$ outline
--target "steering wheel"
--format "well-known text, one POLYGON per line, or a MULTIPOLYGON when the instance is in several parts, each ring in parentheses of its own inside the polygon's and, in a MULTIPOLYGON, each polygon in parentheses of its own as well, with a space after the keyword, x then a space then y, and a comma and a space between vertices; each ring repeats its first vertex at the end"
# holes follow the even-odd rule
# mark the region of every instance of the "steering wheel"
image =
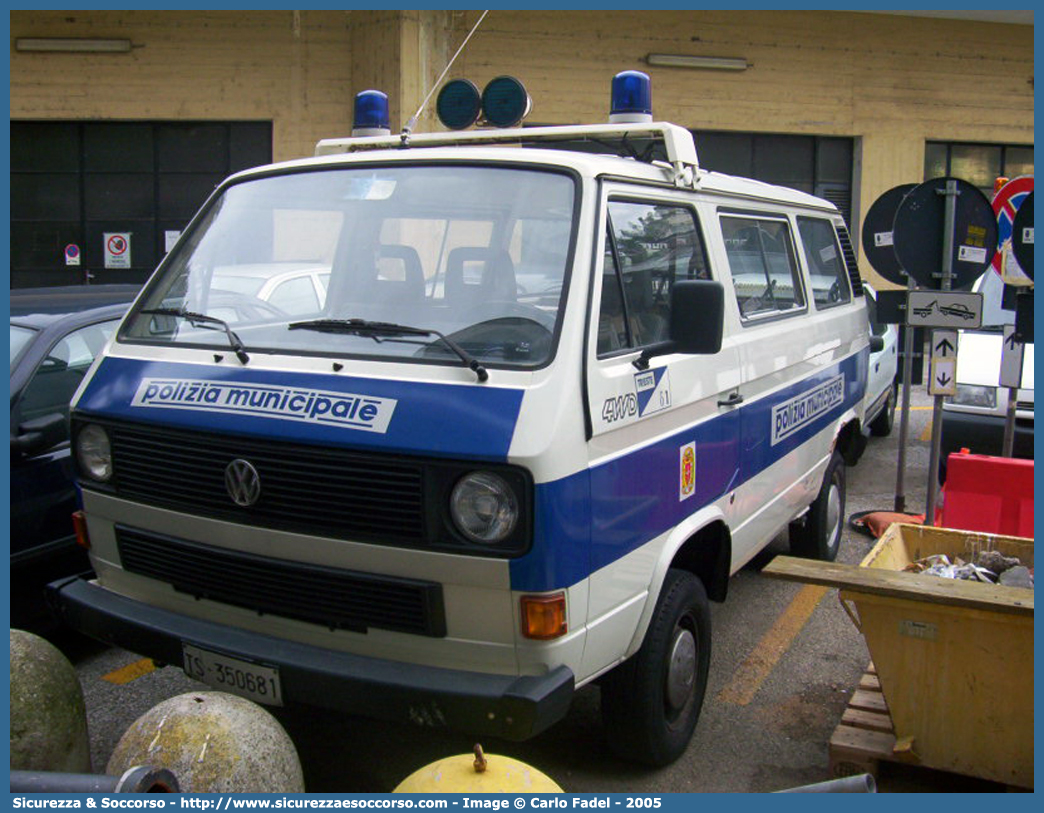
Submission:
POLYGON ((473 326, 486 322, 511 317, 521 318, 535 323, 549 332, 553 331, 555 323, 555 316, 537 307, 516 302, 490 301, 477 304, 463 313, 463 320, 473 326))

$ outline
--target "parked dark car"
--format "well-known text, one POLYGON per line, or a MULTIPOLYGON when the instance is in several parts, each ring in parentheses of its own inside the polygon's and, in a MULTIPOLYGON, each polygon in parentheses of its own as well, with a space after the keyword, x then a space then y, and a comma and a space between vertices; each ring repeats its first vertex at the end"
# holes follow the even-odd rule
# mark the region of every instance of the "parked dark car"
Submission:
POLYGON ((75 545, 71 514, 77 508, 68 435, 69 403, 84 375, 111 335, 139 289, 137 285, 94 285, 11 290, 10 299, 10 332, 11 512, 10 545, 12 585, 11 605, 12 623, 22 623, 41 614, 43 585, 52 579, 90 569, 86 553, 75 545))

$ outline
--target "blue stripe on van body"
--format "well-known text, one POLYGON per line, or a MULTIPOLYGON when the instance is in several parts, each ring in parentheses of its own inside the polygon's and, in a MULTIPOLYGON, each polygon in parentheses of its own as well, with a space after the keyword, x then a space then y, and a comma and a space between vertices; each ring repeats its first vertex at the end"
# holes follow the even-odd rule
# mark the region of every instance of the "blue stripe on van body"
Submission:
POLYGON ((453 385, 359 378, 353 376, 211 366, 105 357, 79 401, 78 409, 82 414, 217 432, 265 437, 395 453, 478 459, 496 462, 506 461, 524 391, 483 385, 453 385), (219 411, 200 408, 152 407, 131 405, 143 379, 188 379, 229 385, 320 390, 379 399, 394 399, 396 403, 385 433, 342 426, 250 414, 242 410, 219 411))
POLYGON ((701 424, 572 476, 537 485, 533 549, 526 555, 510 562, 512 590, 536 592, 561 589, 580 581, 680 523, 683 519, 760 473, 810 439, 863 398, 868 351, 861 352, 832 367, 748 405, 725 412, 701 424), (824 384, 843 371, 845 379, 844 400, 774 446, 770 442, 772 408, 824 384), (696 442, 696 480, 694 496, 680 500, 680 451, 689 442, 696 442))

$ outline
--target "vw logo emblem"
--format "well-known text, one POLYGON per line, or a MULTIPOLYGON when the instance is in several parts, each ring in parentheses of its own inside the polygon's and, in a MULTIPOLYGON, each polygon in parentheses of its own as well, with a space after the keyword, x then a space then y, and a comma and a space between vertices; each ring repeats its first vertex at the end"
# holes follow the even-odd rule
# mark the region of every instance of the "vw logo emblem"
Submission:
POLYGON ((246 460, 237 458, 226 466, 224 478, 227 491, 232 500, 239 506, 248 507, 256 503, 260 495, 261 489, 260 479, 258 473, 252 464, 246 460))

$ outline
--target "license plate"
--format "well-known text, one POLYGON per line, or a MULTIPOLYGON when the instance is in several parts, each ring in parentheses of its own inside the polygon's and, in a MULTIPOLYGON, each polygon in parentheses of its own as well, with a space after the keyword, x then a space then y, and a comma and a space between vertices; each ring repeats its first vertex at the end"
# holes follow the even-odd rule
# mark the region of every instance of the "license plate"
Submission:
POLYGON ((186 675, 216 689, 247 698, 262 704, 277 706, 283 705, 278 669, 264 666, 212 652, 183 643, 184 670, 186 675))

